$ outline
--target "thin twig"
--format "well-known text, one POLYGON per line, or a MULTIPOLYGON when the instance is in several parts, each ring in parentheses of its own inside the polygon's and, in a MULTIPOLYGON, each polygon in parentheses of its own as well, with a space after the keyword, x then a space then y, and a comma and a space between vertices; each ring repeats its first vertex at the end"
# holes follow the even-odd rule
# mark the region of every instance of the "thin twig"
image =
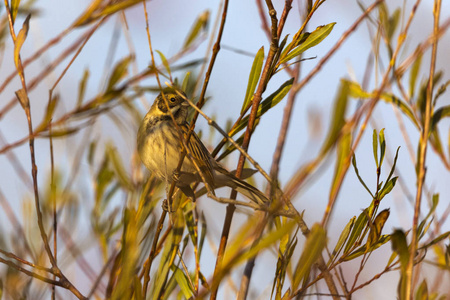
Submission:
MULTIPOLYGON (((41 213, 37 177, 37 168, 35 156, 34 137, 29 138, 30 155, 31 159, 32 173, 35 203, 38 225, 41 236, 46 252, 51 264, 54 274, 60 278, 60 282, 65 288, 70 290, 78 299, 86 299, 72 284, 63 274, 58 267, 49 245, 48 237, 44 229, 42 211, 41 213)), ((26 115, 27 119, 29 135, 33 137, 33 130, 30 105, 22 62, 19 54, 17 58, 17 71, 18 71, 22 86, 22 93, 16 92, 16 95, 21 103, 26 115)), ((10 33, 14 43, 16 42, 16 37, 13 25, 11 12, 9 8, 7 0, 5 0, 5 7, 7 11, 10 33)))
MULTIPOLYGON (((53 215, 53 252, 55 257, 55 261, 57 264, 57 220, 56 197, 56 190, 54 182, 54 162, 53 143, 52 134, 51 121, 50 119, 49 130, 49 142, 50 150, 51 172, 51 181, 50 185, 51 185, 50 191, 52 205, 53 215)), ((52 300, 55 300, 56 296, 55 289, 55 285, 52 285, 52 300)), ((50 106, 51 98, 49 98, 49 108, 50 106)), ((55 281, 56 277, 54 274, 54 279, 55 281)))
POLYGON ((439 21, 441 9, 441 0, 435 0, 433 9, 434 21, 434 27, 433 29, 435 38, 432 45, 431 60, 430 64, 429 79, 426 94, 426 98, 424 122, 419 142, 419 152, 417 166, 418 164, 417 189, 412 227, 412 236, 409 257, 404 279, 406 283, 405 292, 405 299, 413 299, 413 287, 414 259, 416 255, 416 250, 418 246, 418 225, 421 206, 422 195, 422 191, 425 179, 426 171, 426 155, 431 123, 432 102, 437 53, 438 40, 437 36, 439 31, 439 21))

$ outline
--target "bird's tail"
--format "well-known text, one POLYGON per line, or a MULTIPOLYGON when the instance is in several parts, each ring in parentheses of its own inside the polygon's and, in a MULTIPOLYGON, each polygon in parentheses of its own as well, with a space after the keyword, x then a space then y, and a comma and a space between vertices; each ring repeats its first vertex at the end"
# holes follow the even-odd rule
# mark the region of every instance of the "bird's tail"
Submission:
POLYGON ((224 186, 227 186, 235 190, 259 205, 268 206, 270 203, 269 199, 259 190, 250 184, 238 178, 234 175, 223 168, 221 167, 215 169, 217 171, 215 180, 216 188, 224 186))

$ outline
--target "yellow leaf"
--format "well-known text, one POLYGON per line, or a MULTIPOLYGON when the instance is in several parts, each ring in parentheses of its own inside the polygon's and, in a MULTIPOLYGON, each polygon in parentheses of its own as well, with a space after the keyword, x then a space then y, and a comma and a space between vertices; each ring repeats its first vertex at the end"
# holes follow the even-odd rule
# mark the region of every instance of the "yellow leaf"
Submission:
POLYGON ((21 65, 19 63, 20 56, 19 58, 21 48, 27 36, 29 28, 29 22, 31 15, 29 14, 26 18, 23 24, 22 28, 19 32, 16 38, 14 48, 14 61, 17 69, 20 74, 23 74, 23 70, 21 65))

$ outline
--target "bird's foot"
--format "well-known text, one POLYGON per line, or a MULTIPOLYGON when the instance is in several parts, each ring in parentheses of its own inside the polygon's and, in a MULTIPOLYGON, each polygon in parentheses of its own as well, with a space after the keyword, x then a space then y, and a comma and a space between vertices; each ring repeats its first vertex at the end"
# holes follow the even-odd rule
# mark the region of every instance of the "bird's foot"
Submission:
POLYGON ((169 201, 166 199, 164 199, 162 203, 162 207, 163 211, 167 212, 168 213, 174 213, 175 211, 171 206, 170 204, 169 206, 169 201))

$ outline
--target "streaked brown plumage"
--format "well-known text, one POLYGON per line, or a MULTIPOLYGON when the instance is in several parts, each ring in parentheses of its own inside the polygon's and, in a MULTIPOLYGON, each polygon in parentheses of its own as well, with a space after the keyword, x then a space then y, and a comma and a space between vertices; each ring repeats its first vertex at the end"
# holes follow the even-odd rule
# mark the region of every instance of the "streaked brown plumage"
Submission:
MULTIPOLYGON (((186 120, 188 113, 189 104, 172 89, 165 89, 163 92, 167 101, 166 105, 162 93, 158 95, 149 111, 144 118, 140 126, 137 137, 138 152, 143 163, 150 171, 162 180, 172 183, 182 150, 182 144, 179 133, 172 119, 171 112, 185 141, 189 130, 189 125, 186 120)), ((189 185, 195 182, 201 182, 202 179, 193 162, 198 166, 207 184, 212 189, 224 186, 230 187, 260 205, 267 205, 269 201, 262 192, 246 182, 241 180, 223 168, 210 154, 197 135, 193 132, 187 144, 191 156, 186 155, 181 169, 177 177, 176 184, 187 196, 193 198, 194 193, 189 185)))

